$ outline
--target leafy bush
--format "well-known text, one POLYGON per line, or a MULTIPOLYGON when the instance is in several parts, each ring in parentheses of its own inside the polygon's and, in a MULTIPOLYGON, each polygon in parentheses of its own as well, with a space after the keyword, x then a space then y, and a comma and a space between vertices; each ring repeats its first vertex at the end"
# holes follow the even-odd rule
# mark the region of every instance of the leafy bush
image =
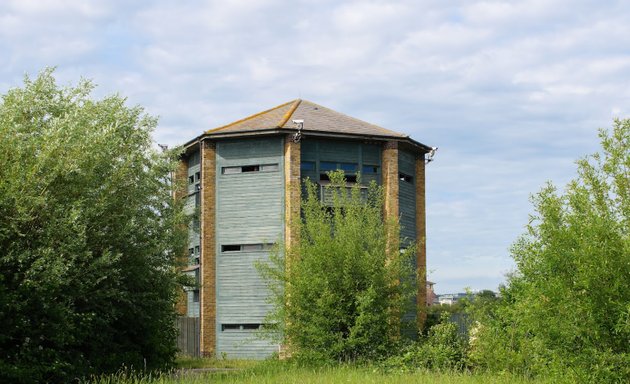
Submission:
POLYGON ((467 343, 464 337, 459 334, 457 325, 450 321, 450 315, 445 311, 441 317, 439 323, 432 326, 429 330, 427 336, 414 343, 404 348, 402 352, 385 360, 383 365, 386 371, 399 371, 406 372, 422 370, 441 371, 459 371, 464 369, 467 365, 466 361, 467 355, 467 343))
POLYGON ((0 103, 0 296, 0 382, 67 382, 76 377, 92 373, 117 371, 123 364, 137 368, 155 368, 169 366, 175 355, 174 303, 176 288, 173 256, 182 244, 180 208, 171 204, 171 187, 167 178, 176 162, 152 149, 151 132, 157 120, 144 114, 140 107, 125 107, 125 100, 117 95, 93 102, 89 96, 93 86, 85 80, 76 87, 57 88, 51 70, 46 70, 34 81, 26 77, 24 87, 9 90, 0 103))
POLYGON ((270 285, 275 306, 269 321, 277 326, 273 329, 291 349, 291 355, 304 361, 323 362, 373 359, 389 354, 401 334, 401 314, 409 312, 415 290, 415 280, 411 262, 415 251, 412 246, 400 253, 397 245, 393 251, 389 250, 391 238, 398 239, 398 224, 393 221, 384 221, 382 215, 382 190, 374 183, 370 184, 367 194, 363 194, 358 184, 350 188, 346 184, 342 173, 330 173, 331 183, 325 192, 333 195, 333 205, 329 208, 320 202, 315 184, 308 182, 302 205, 303 219, 298 228, 300 235, 299 245, 276 252, 271 256, 272 264, 259 266, 270 285))
POLYGON ((518 269, 509 278, 498 307, 481 318, 477 338, 472 344, 471 358, 480 368, 511 371, 532 375, 550 375, 579 382, 630 382, 630 260, 630 120, 616 120, 611 133, 601 130, 600 135, 603 152, 578 161, 578 177, 568 185, 564 194, 559 194, 554 186, 548 185, 532 199, 537 213, 531 216, 527 231, 511 248, 518 269))

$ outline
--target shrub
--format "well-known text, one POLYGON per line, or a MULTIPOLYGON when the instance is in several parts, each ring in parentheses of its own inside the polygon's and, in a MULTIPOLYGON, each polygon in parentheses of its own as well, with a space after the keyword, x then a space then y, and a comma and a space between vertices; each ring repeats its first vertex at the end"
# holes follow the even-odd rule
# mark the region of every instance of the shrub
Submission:
POLYGON ((123 98, 114 95, 95 102, 89 96, 93 86, 85 80, 76 87, 59 88, 50 69, 33 81, 26 77, 24 88, 13 89, 3 96, 0 107, 0 292, 0 382, 67 382, 75 377, 93 373, 117 371, 123 364, 137 368, 157 368, 169 366, 175 355, 174 302, 176 289, 174 257, 182 242, 180 208, 171 204, 171 188, 168 178, 175 160, 153 150, 150 134, 157 120, 145 114, 140 107, 127 107, 123 98))

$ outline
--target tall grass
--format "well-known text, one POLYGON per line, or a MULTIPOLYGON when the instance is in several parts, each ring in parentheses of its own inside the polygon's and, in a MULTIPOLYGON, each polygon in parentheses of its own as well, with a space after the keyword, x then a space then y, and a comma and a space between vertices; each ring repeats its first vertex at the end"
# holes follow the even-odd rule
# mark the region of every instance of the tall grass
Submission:
POLYGON ((94 384, 195 384, 210 383, 225 384, 229 383, 240 384, 261 384, 294 383, 314 384, 319 383, 376 384, 411 384, 415 383, 430 384, 541 384, 550 382, 538 380, 534 381, 510 375, 492 375, 461 373, 435 373, 429 372, 407 373, 384 373, 379 369, 372 367, 342 366, 324 367, 303 367, 276 361, 265 361, 257 364, 248 368, 235 369, 231 368, 212 367, 213 363, 204 363, 206 369, 192 371, 188 369, 174 371, 170 373, 143 376, 124 373, 94 378, 88 382, 94 384))

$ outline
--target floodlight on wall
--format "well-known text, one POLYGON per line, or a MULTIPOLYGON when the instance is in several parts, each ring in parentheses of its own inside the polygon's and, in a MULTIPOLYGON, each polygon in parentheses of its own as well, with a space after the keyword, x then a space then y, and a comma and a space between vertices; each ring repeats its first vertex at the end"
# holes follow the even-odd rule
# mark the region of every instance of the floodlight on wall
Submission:
POLYGON ((293 124, 295 124, 298 130, 293 136, 293 141, 296 143, 300 142, 300 141, 302 137, 302 131, 304 124, 304 120, 302 119, 296 119, 292 120, 293 124))
POLYGON ((435 157, 436 152, 438 149, 438 147, 432 147, 428 154, 426 158, 426 163, 429 163, 434 160, 434 155, 435 157))

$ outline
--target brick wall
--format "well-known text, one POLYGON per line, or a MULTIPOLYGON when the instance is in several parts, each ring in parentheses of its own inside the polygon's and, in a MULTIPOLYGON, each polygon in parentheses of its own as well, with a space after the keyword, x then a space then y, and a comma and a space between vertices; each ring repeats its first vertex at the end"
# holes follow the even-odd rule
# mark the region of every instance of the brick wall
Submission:
POLYGON ((200 343, 201 355, 210 357, 215 355, 216 337, 216 253, 215 240, 216 206, 215 202, 216 194, 216 143, 206 140, 201 143, 201 231, 200 310, 200 343))
POLYGON ((300 218, 301 186, 300 172, 301 152, 301 147, 299 142, 294 142, 291 135, 285 136, 284 155, 285 198, 285 244, 290 247, 299 241, 299 230, 298 226, 300 218))
POLYGON ((423 328, 425 323, 427 314, 426 305, 426 299, 427 295, 426 286, 426 218, 425 195, 425 163, 424 154, 420 154, 416 160, 416 171, 415 175, 416 183, 416 234, 417 248, 416 257, 418 273, 418 292, 417 301, 418 315, 417 317, 419 330, 423 328))
MULTIPOLYGON (((399 183, 398 160, 398 143, 394 141, 384 143, 382 158, 382 171, 384 195, 384 221, 399 220, 399 183)), ((388 252, 399 252, 399 239, 397 234, 392 234, 388 240, 388 252)))

